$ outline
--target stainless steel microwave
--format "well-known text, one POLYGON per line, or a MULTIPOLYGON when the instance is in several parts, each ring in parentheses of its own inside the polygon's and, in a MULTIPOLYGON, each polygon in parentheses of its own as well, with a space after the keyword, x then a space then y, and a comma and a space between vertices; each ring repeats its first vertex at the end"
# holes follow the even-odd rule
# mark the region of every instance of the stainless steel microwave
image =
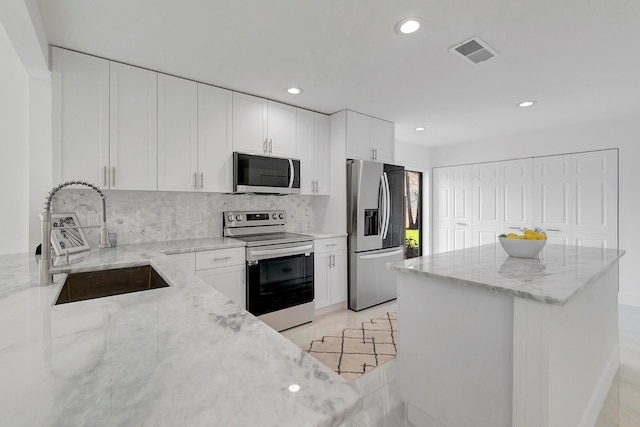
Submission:
POLYGON ((263 156, 233 152, 233 170, 234 182, 233 189, 234 193, 255 193, 278 194, 287 194, 300 193, 300 161, 295 159, 281 158, 269 156, 263 156))

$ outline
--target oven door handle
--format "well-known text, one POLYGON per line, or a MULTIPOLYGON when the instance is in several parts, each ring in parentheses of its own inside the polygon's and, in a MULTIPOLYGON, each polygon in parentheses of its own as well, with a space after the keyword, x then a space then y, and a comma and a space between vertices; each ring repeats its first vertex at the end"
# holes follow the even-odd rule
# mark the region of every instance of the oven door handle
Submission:
POLYGON ((249 257, 253 257, 267 255, 278 255, 287 254, 294 255, 306 252, 310 252, 313 248, 312 244, 308 245, 283 248, 277 249, 255 250, 250 250, 249 257))

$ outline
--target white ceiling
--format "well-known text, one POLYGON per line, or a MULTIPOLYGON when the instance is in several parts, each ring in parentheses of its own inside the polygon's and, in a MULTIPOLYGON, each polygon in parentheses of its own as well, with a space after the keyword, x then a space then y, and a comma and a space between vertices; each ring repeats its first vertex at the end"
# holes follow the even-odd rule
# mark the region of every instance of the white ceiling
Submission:
POLYGON ((91 0, 38 0, 40 12, 51 44, 327 113, 350 109, 395 122, 397 140, 432 146, 464 142, 562 124, 611 118, 640 113, 640 57, 638 28, 640 24, 640 0, 439 0, 91 0), (448 48, 473 36, 479 36, 501 55, 477 66, 449 52, 448 48), (410 15, 423 18, 423 29, 412 35, 397 35, 393 28, 397 21, 410 15), (285 93, 286 87, 301 86, 305 92, 297 97, 285 93), (539 101, 533 108, 517 108, 517 102, 530 99, 539 101), (416 125, 428 128, 423 132, 414 132, 416 125))

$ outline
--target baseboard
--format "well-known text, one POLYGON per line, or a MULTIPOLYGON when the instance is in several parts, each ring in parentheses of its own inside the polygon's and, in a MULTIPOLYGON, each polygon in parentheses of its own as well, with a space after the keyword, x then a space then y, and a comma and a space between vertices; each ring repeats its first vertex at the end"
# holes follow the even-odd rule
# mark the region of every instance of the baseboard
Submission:
POLYGON ((640 308, 640 295, 627 293, 619 293, 618 298, 618 300, 619 304, 632 306, 640 308))
POLYGON ((315 315, 316 317, 335 311, 342 309, 346 309, 346 302, 344 301, 342 302, 341 302, 326 306, 319 308, 315 310, 315 315))
POLYGON ((595 425, 616 373, 620 362, 620 346, 617 345, 611 355, 599 379, 596 387, 592 394, 585 411, 580 422, 580 427, 590 427, 595 425))

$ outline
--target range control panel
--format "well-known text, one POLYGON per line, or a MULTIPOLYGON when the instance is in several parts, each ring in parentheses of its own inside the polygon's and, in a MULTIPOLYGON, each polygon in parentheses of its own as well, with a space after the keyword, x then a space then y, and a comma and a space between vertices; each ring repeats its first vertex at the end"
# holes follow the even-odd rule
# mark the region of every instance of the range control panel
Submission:
POLYGON ((271 211, 229 211, 223 212, 223 227, 226 228, 273 225, 284 225, 286 221, 286 212, 281 210, 275 210, 271 211))

